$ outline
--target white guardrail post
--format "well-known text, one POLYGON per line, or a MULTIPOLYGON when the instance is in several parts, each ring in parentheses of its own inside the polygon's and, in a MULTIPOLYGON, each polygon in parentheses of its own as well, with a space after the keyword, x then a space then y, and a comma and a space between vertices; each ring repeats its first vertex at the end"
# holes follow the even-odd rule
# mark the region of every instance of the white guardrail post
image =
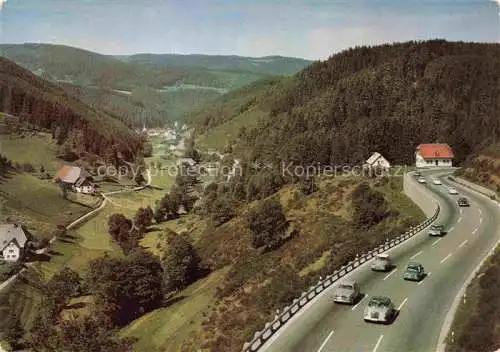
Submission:
POLYGON ((298 298, 293 300, 292 304, 284 308, 281 313, 277 314, 272 322, 267 322, 262 330, 256 332, 252 340, 244 344, 242 352, 254 352, 259 350, 271 336, 272 336, 303 307, 319 294, 331 286, 340 279, 378 254, 386 251, 409 239, 436 220, 440 212, 440 207, 438 203, 432 216, 421 223, 411 228, 406 232, 396 238, 382 244, 372 250, 360 255, 357 255, 355 259, 326 277, 324 280, 320 278, 319 282, 315 285, 311 287, 298 298))

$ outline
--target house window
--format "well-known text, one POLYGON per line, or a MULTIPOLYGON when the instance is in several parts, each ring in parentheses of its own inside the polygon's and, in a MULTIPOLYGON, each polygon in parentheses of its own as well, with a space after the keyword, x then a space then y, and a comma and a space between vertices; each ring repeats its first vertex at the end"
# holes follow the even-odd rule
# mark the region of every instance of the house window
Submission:
POLYGON ((14 253, 14 250, 13 249, 9 249, 9 253, 14 253))

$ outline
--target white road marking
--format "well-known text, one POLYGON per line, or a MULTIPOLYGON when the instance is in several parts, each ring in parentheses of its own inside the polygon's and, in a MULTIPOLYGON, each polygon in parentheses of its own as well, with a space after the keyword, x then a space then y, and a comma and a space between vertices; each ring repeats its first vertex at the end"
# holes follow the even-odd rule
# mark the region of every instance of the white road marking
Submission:
POLYGON ((357 304, 352 307, 351 310, 354 311, 360 304, 362 300, 366 297, 368 297, 368 295, 364 295, 357 304))
POLYGON ((472 234, 475 234, 476 233, 478 229, 476 227, 472 232, 472 234))
POLYGON ((479 207, 479 213, 481 216, 482 212, 482 211, 479 207))
POLYGON ((384 335, 383 334, 381 335, 380 336, 372 352, 376 352, 381 343, 383 339, 384 335))
POLYGON ((397 271, 397 268, 395 269, 385 276, 383 280, 385 281, 387 279, 394 273, 397 271))
POLYGON ((453 225, 448 231, 449 232, 453 231, 454 227, 453 225))
POLYGON ((408 299, 409 298, 405 298, 401 304, 399 306, 397 310, 400 311, 401 309, 407 301, 408 299))
POLYGON ((331 337, 333 335, 334 331, 332 330, 324 341, 320 347, 317 352, 321 352, 323 348, 324 348, 328 341, 331 337))
POLYGON ((463 247, 468 241, 469 240, 464 240, 459 246, 459 248, 463 247))
POLYGON ((419 251, 419 252, 415 254, 411 257, 410 258, 410 259, 414 259, 415 258, 419 255, 423 253, 423 251, 419 251))
POLYGON ((460 216, 458 219, 457 223, 461 221, 462 217, 460 216))
POLYGON ((433 242, 432 246, 434 246, 443 239, 441 238, 439 238, 439 239, 434 242, 433 242))
POLYGON ((480 225, 483 221, 483 218, 481 216, 480 221, 480 225))
POLYGON ((442 259, 440 263, 442 264, 451 257, 452 254, 450 252, 446 257, 442 259))
MULTIPOLYGON (((424 281, 423 279, 416 284, 419 285, 419 286, 424 283, 425 279, 424 281)), ((429 273, 426 273, 426 277, 429 277, 431 274, 431 272, 427 272, 429 273)))

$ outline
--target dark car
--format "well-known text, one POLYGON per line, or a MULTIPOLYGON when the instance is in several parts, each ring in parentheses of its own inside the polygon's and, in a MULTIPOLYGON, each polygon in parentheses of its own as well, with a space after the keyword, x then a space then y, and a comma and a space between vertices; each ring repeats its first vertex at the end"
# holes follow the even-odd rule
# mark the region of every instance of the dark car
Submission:
POLYGON ((431 226, 428 232, 429 236, 441 236, 445 234, 446 234, 446 232, 443 225, 438 225, 436 224, 431 226))
POLYGON ((405 280, 414 281, 418 281, 422 280, 425 276, 425 272, 423 267, 421 263, 410 262, 407 266, 406 270, 403 275, 403 279, 405 280))
POLYGON ((462 197, 457 200, 458 206, 462 207, 466 207, 470 206, 470 204, 466 197, 462 197))

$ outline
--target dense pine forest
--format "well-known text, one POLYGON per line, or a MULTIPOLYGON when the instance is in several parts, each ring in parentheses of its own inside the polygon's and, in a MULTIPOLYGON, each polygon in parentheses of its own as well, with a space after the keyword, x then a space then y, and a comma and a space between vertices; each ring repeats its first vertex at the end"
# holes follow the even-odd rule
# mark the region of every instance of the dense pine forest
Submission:
MULTIPOLYGON (((500 86, 500 46, 493 44, 481 44, 433 40, 372 47, 358 47, 341 52, 325 61, 317 62, 295 75, 293 79, 266 99, 268 113, 255 128, 241 128, 238 143, 244 146, 251 160, 294 162, 298 164, 323 164, 338 165, 357 163, 367 158, 372 151, 380 151, 393 163, 412 164, 414 148, 421 142, 448 142, 455 151, 459 163, 472 154, 496 142, 500 133, 499 106, 500 86)), ((202 133, 237 116, 252 97, 240 98, 239 106, 215 117, 201 111, 196 118, 198 131, 202 133)), ((231 101, 221 104, 228 107, 231 101)), ((268 89, 264 83, 261 90, 268 89)))
POLYGON ((38 77, 10 61, 0 57, 0 111, 16 116, 20 119, 20 123, 28 123, 41 129, 49 130, 60 146, 77 155, 86 152, 105 157, 111 161, 121 158, 130 161, 134 159, 142 147, 143 141, 136 134, 120 121, 75 99, 69 97, 61 88, 38 77))

